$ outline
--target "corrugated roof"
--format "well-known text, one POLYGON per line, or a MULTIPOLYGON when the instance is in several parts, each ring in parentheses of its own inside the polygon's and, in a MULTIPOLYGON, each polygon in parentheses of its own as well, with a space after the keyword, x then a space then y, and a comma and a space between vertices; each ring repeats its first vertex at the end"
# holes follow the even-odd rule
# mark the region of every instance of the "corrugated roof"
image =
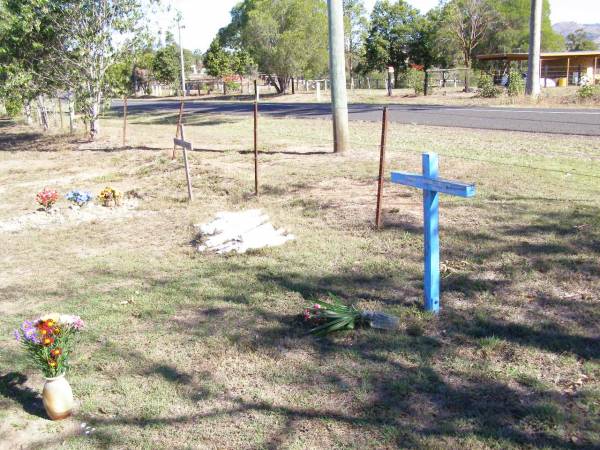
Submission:
MULTIPOLYGON (((585 57, 600 57, 600 51, 574 51, 572 52, 544 52, 540 54, 541 58, 585 57)), ((480 60, 528 60, 528 53, 497 53, 493 54, 476 55, 476 58, 480 60)))

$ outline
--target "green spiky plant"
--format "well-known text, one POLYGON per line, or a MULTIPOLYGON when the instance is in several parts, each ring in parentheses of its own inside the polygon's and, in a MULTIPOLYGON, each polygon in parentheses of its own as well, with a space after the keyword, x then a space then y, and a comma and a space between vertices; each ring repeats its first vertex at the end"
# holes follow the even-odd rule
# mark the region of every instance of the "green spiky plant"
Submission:
POLYGON ((311 307, 305 309, 303 317, 307 321, 318 324, 318 325, 310 330, 310 333, 319 336, 323 336, 336 331, 353 329, 362 322, 362 314, 354 305, 348 306, 344 305, 336 296, 330 294, 330 302, 319 300, 311 307))

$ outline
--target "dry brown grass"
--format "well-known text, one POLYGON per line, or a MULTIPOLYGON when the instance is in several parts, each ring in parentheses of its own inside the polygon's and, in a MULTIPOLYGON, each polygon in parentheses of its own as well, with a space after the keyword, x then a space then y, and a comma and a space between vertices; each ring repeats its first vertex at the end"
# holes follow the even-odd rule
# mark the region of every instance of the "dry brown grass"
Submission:
POLYGON ((372 229, 377 163, 378 124, 352 123, 352 151, 343 156, 331 155, 330 123, 321 120, 261 119, 261 197, 252 197, 251 121, 243 117, 188 116, 186 132, 198 150, 190 155, 197 201, 187 205, 181 160, 169 160, 174 116, 132 117, 130 147, 120 148, 120 121, 104 120, 103 138, 93 145, 57 136, 33 136, 25 127, 3 126, 0 142, 0 221, 32 210, 35 191, 43 187, 98 190, 110 184, 124 191, 134 189, 144 197, 140 209, 148 214, 117 220, 0 235, 0 307, 1 315, 0 428, 3 446, 90 448, 496 448, 593 446, 599 442, 600 368, 599 364, 600 182, 597 138, 390 125, 389 168, 418 172, 421 150, 440 152, 442 176, 477 182, 478 194, 474 200, 442 198, 443 312, 438 319, 421 312, 421 193, 410 189, 386 186, 384 231, 372 229), (42 380, 28 366, 8 332, 22 320, 48 310, 80 313, 88 322, 70 378, 80 404, 75 419, 61 423, 46 422, 41 416, 37 394, 42 380), (227 258, 194 253, 192 224, 206 221, 219 209, 265 208, 275 224, 291 230, 299 239, 283 247, 227 258), (312 299, 330 292, 367 309, 382 309, 402 317, 403 333, 362 330, 321 340, 307 336, 296 315, 312 299), (79 422, 91 423, 98 430, 90 437, 80 435, 79 422))
MULTIPOLYGON (((391 97, 387 96, 387 91, 383 89, 357 89, 353 91, 348 91, 348 102, 353 103, 382 104, 418 104, 460 106, 526 107, 531 108, 600 108, 600 102, 596 99, 583 100, 577 97, 578 86, 570 86, 566 88, 543 88, 540 98, 534 100, 526 96, 510 97, 505 94, 495 98, 482 98, 476 91, 468 93, 463 92, 461 88, 433 88, 429 96, 417 95, 410 89, 394 89, 391 97)), ((265 101, 277 103, 310 103, 317 102, 316 91, 305 92, 301 89, 296 94, 278 95, 272 90, 260 98, 265 101)), ((203 95, 195 98, 210 100, 220 100, 253 101, 254 96, 246 94, 235 94, 224 96, 220 94, 214 94, 209 96, 203 95)), ((330 102, 330 91, 322 91, 320 101, 324 103, 330 102)), ((263 91, 267 88, 263 87, 263 91)))

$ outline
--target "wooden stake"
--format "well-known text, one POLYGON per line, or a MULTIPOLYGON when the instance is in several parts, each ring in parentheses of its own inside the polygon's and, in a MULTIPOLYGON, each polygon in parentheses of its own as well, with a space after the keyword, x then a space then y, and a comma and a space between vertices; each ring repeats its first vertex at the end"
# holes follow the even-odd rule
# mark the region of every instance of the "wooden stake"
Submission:
POLYGON ((377 229, 381 229, 381 218, 382 206, 383 186, 384 181, 385 159, 385 152, 387 137, 387 107, 383 107, 382 124, 382 132, 381 137, 380 158, 379 170, 378 189, 377 197, 376 218, 376 225, 377 229))
POLYGON ((255 194, 258 198, 259 193, 258 188, 258 139, 257 132, 258 110, 258 102, 255 102, 254 105, 254 164, 255 186, 255 194))
POLYGON ((63 119, 62 101, 60 97, 58 97, 58 103, 60 119, 60 127, 62 131, 64 125, 63 120, 63 119))
MULTIPOLYGON (((180 138, 184 140, 183 134, 182 123, 183 110, 184 106, 184 102, 183 99, 180 103, 179 113, 178 118, 176 133, 176 138, 180 138)), ((175 159, 176 150, 176 146, 175 144, 173 150, 172 155, 172 159, 175 159)))
POLYGON ((124 95, 124 106, 123 127, 123 144, 122 142, 123 147, 125 147, 127 138, 127 124, 128 104, 128 97, 124 95))
MULTIPOLYGON (((186 178, 187 183, 188 197, 190 202, 193 201, 193 197, 192 186, 189 168, 187 150, 185 145, 183 148, 184 168, 185 166, 186 178)), ((181 135, 182 140, 184 140, 183 131, 183 129, 181 129, 181 135)))

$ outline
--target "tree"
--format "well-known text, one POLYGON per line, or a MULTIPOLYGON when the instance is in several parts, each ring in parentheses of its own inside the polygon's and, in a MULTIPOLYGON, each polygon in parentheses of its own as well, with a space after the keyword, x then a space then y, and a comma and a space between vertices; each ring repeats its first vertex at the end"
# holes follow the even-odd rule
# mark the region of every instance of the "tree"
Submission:
POLYGON ((469 91, 469 76, 468 72, 471 68, 475 50, 482 42, 486 37, 488 33, 497 20, 497 15, 486 0, 451 0, 445 7, 444 14, 446 27, 454 39, 460 50, 463 64, 467 70, 465 76, 465 91, 469 91))
POLYGON ((413 32, 409 46, 409 56, 411 61, 415 64, 423 66, 425 74, 423 91, 426 96, 428 93, 429 80, 427 70, 435 66, 440 66, 447 67, 452 64, 455 50, 443 36, 442 29, 443 16, 441 8, 434 8, 428 12, 425 16, 419 16, 415 22, 413 32))
POLYGON ((346 50, 347 60, 347 69, 350 76, 350 84, 354 87, 354 76, 356 64, 362 56, 362 46, 365 39, 368 22, 364 5, 363 0, 344 0, 343 5, 344 9, 345 29, 346 50))
POLYGON ((325 1, 320 0, 244 0, 231 11, 232 22, 218 33, 221 47, 237 50, 246 50, 260 71, 267 74, 269 81, 279 93, 285 93, 291 77, 301 73, 310 76, 317 76, 327 72, 327 17, 325 1))
POLYGON ((411 43, 416 22, 418 18, 418 11, 403 0, 392 2, 388 0, 379 0, 375 4, 371 17, 369 31, 365 45, 365 57, 368 70, 382 71, 389 66, 394 67, 395 82, 397 83, 400 73, 406 69, 411 43))
POLYGON ((251 72, 254 66, 254 62, 252 58, 248 52, 242 49, 234 51, 231 55, 231 70, 240 77, 240 81, 243 77, 243 76, 251 72))
MULTIPOLYGON (((31 124, 31 104, 34 99, 38 98, 38 107, 43 107, 42 95, 47 94, 53 94, 61 87, 59 83, 44 74, 47 63, 51 56, 51 48, 45 44, 57 40, 57 29, 50 23, 37 23, 34 12, 21 3, 13 0, 1 0, 0 9, 2 16, 0 23, 0 96, 13 107, 13 114, 18 106, 22 106, 27 122, 31 124)), ((43 9, 47 5, 42 2, 37 6, 43 9)), ((41 118, 45 119, 45 111, 41 110, 41 118)), ((43 125, 47 127, 47 120, 43 125)))
POLYGON ((211 43, 209 48, 204 56, 203 63, 206 70, 209 75, 214 77, 223 78, 233 73, 231 55, 221 46, 219 38, 217 36, 211 43))
POLYGON ((568 34, 566 38, 566 46, 569 51, 593 51, 598 49, 598 45, 594 41, 590 39, 588 35, 584 29, 580 28, 571 33, 568 34))
MULTIPOLYGON (((499 0, 490 4, 496 14, 497 19, 492 30, 480 45, 482 52, 490 53, 501 52, 524 52, 529 50, 529 24, 531 0, 499 0)), ((550 0, 543 0, 542 27, 542 32, 541 50, 546 51, 559 51, 565 48, 564 39, 561 35, 553 30, 550 17, 550 0)))
POLYGON ((158 49, 155 54, 152 63, 152 73, 154 78, 161 83, 169 85, 175 85, 179 79, 180 73, 180 63, 179 50, 177 46, 172 44, 165 47, 158 49))
POLYGON ((100 106, 110 87, 106 76, 107 72, 125 46, 134 47, 144 35, 142 24, 143 9, 139 0, 3 0, 14 20, 10 22, 8 36, 12 47, 11 56, 14 64, 20 64, 26 72, 31 74, 35 80, 43 80, 45 93, 58 88, 70 91, 75 94, 84 119, 89 125, 90 138, 94 139, 99 134, 99 122, 100 106), (136 36, 127 40, 122 39, 126 36, 136 36), (115 42, 126 42, 119 45, 115 42))
MULTIPOLYGON (((248 52, 244 50, 238 50, 234 51, 224 48, 221 43, 218 35, 212 42, 204 57, 203 63, 209 75, 223 79, 234 74, 238 75, 241 81, 244 75, 250 72, 253 65, 253 61, 248 52)), ((226 89, 227 83, 224 83, 224 94, 227 94, 226 89)))

